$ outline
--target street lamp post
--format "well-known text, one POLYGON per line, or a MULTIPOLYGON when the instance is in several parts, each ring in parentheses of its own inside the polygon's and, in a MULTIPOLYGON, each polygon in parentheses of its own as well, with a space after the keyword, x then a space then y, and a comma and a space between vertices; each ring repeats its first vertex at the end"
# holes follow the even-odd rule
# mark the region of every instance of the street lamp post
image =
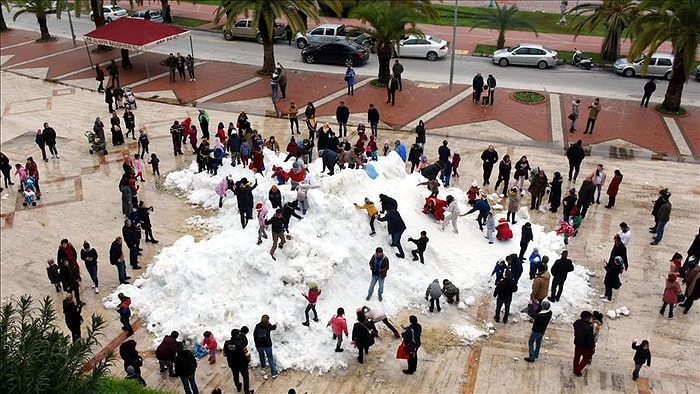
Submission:
POLYGON ((454 73, 455 52, 456 46, 456 41, 457 23, 458 7, 457 5, 459 1, 455 0, 454 8, 453 25, 452 48, 451 54, 450 69, 450 73, 448 89, 451 91, 452 89, 454 73))
POLYGON ((71 10, 67 10, 68 15, 69 23, 73 45, 76 46, 76 36, 74 30, 71 14, 71 10))

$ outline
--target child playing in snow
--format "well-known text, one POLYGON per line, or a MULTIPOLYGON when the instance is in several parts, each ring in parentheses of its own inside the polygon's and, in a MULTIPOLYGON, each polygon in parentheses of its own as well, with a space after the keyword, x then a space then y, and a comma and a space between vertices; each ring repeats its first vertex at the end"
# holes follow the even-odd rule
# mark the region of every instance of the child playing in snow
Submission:
POLYGON ((633 339, 632 345, 631 347, 636 351, 633 358, 635 366, 632 375, 633 380, 637 380, 639 376, 639 372, 645 362, 648 369, 651 365, 651 354, 649 348, 649 340, 644 340, 637 346, 637 339, 633 339))
POLYGON ((556 234, 559 235, 563 235, 564 237, 564 241, 565 245, 568 245, 569 237, 574 236, 575 234, 575 230, 573 226, 572 226, 567 222, 562 220, 560 223, 560 227, 556 230, 556 234))
POLYGON ((533 251, 529 257, 530 268, 529 271, 529 276, 530 280, 534 280, 539 265, 541 261, 541 256, 539 253, 538 248, 534 248, 533 251))
POLYGON ((333 339, 337 340, 336 345, 335 352, 342 352, 345 350, 341 347, 343 339, 343 334, 344 332, 346 339, 349 335, 346 320, 344 316, 344 308, 339 307, 336 314, 331 318, 327 324, 327 327, 330 326, 333 334, 333 339))
POLYGON ((413 261, 416 261, 420 259, 421 264, 424 264, 424 253, 426 249, 427 245, 429 241, 426 231, 420 231, 420 238, 416 239, 409 237, 407 241, 412 242, 417 246, 417 249, 412 250, 411 253, 413 257, 413 261))
POLYGON ((496 279, 494 283, 494 284, 498 284, 503 278, 504 273, 507 267, 505 260, 501 259, 499 259, 496 264, 491 274, 492 278, 494 274, 496 275, 496 279))
POLYGON ((150 161, 149 159, 148 164, 151 164, 152 168, 153 175, 155 175, 160 176, 159 167, 159 161, 160 161, 156 154, 157 153, 152 153, 151 156, 150 161))
POLYGON ((313 186, 309 183, 309 179, 307 178, 300 184, 296 187, 297 193, 297 200, 299 209, 301 209, 303 215, 305 215, 309 207, 308 199, 307 196, 308 190, 315 188, 319 188, 321 186, 313 186))
POLYGON ((478 184, 476 180, 474 180, 471 184, 470 188, 467 192, 467 199, 470 200, 476 200, 480 195, 480 190, 478 186, 478 184))
POLYGON ((387 156, 390 150, 389 140, 387 138, 384 142, 383 149, 383 156, 387 156))
POLYGON ((275 178, 277 182, 277 185, 281 185, 285 184, 288 178, 287 170, 286 172, 282 167, 274 166, 273 164, 271 178, 275 178))
POLYGON ((512 239, 513 234, 507 221, 506 218, 501 217, 498 221, 500 223, 496 227, 496 237, 499 241, 503 241, 512 239))
POLYGON ((486 219, 486 223, 487 234, 486 238, 488 238, 489 242, 489 244, 493 244, 494 242, 495 222, 492 211, 489 211, 489 212, 486 219))
POLYGON ((367 214, 369 217, 369 224, 371 231, 369 235, 373 236, 376 234, 374 226, 374 223, 378 216, 378 211, 373 202, 369 198, 365 197, 364 201, 364 205, 360 205, 353 203, 354 206, 358 209, 362 209, 366 210, 367 214))
POLYGON ((302 294, 308 302, 308 304, 305 310, 305 315, 306 321, 302 323, 305 326, 309 326, 309 311, 313 311, 314 315, 313 321, 318 322, 318 318, 316 310, 316 304, 317 300, 321 293, 321 290, 318 286, 316 282, 310 281, 308 284, 309 290, 308 295, 303 293, 302 294))
POLYGON ((262 242, 262 238, 268 239, 265 229, 266 230, 268 226, 265 222, 268 211, 266 207, 262 203, 258 202, 255 207, 256 207, 257 216, 259 225, 257 245, 260 245, 262 242))
POLYGON ((461 157, 458 151, 459 150, 455 150, 452 156, 452 177, 457 178, 459 178, 458 169, 459 165, 461 161, 461 157))
POLYGON ((428 166, 427 156, 426 158, 425 154, 421 154, 419 161, 418 170, 419 173, 425 168, 428 166))
POLYGON ((46 268, 48 277, 52 285, 54 285, 57 293, 61 291, 61 280, 58 266, 52 258, 47 260, 48 267, 46 268))
POLYGON ((452 282, 447 279, 443 279, 443 285, 442 292, 446 299, 449 304, 455 303, 459 303, 459 289, 452 282))
POLYGON ((216 363, 216 353, 218 345, 217 341, 213 335, 210 331, 205 331, 203 334, 204 338, 201 343, 202 347, 208 350, 209 356, 208 360, 210 365, 216 363))
POLYGON ((439 279, 434 279, 434 281, 430 284, 426 290, 425 297, 425 301, 430 301, 429 311, 433 312, 436 305, 439 313, 441 310, 439 299, 442 294, 442 290, 439 283, 439 279))
POLYGON ((135 173, 135 177, 140 179, 141 182, 144 182, 143 173, 144 167, 139 154, 135 154, 132 163, 135 173))

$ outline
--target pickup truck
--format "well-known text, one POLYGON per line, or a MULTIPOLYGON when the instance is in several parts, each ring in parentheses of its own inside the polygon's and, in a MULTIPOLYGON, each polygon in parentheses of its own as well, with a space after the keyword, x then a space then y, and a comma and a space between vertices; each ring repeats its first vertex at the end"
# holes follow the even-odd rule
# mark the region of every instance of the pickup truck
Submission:
MULTIPOLYGON (((223 28, 223 35, 225 40, 230 41, 237 38, 255 40, 261 44, 263 43, 262 36, 258 29, 253 28, 253 20, 249 18, 238 20, 230 29, 223 28)), ((285 25, 275 21, 273 32, 273 41, 277 39, 286 39, 286 34, 285 25)))

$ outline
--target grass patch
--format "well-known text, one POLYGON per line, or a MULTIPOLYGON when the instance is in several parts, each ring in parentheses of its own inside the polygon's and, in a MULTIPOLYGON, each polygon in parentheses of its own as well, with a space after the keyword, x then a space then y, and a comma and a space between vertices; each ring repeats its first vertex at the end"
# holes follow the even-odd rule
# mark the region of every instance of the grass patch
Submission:
POLYGON ((369 83, 371 86, 379 88, 384 88, 388 85, 382 83, 377 79, 372 79, 369 83))
POLYGON ((219 6, 221 5, 221 0, 182 0, 180 1, 184 3, 201 4, 219 6))
POLYGON ((169 392, 164 391, 143 387, 134 380, 128 380, 111 377, 107 377, 101 381, 100 388, 100 392, 114 394, 165 394, 169 392))
MULTIPOLYGON (((567 16, 567 25, 558 25, 560 14, 525 11, 519 10, 517 14, 521 16, 533 25, 538 33, 575 34, 573 27, 582 17, 567 16)), ((489 8, 458 6, 458 12, 457 25, 464 27, 472 27, 475 20, 484 20, 491 13, 496 13, 495 8, 489 8)), ((445 5, 435 4, 434 6, 440 17, 436 20, 431 20, 424 18, 418 20, 419 23, 427 23, 445 26, 453 26, 454 8, 452 5, 445 5)), ((582 30, 582 35, 604 36, 605 32, 603 25, 590 32, 586 29, 582 30)), ((531 31, 527 29, 515 29, 513 30, 531 31)))
POLYGON ((514 100, 524 103, 529 104, 533 104, 540 103, 545 101, 545 96, 539 93, 530 91, 521 91, 515 92, 512 96, 514 100))
POLYGON ((481 44, 477 44, 475 48, 474 53, 488 54, 491 55, 496 50, 496 46, 495 45, 481 44))
POLYGON ((196 27, 209 23, 210 21, 198 19, 182 17, 177 16, 173 16, 173 24, 182 27, 190 27, 188 28, 196 27))
POLYGON ((656 111, 660 113, 665 115, 678 116, 682 116, 687 115, 687 111, 682 107, 680 107, 678 111, 670 111, 664 108, 663 108, 661 104, 659 104, 654 107, 656 111))

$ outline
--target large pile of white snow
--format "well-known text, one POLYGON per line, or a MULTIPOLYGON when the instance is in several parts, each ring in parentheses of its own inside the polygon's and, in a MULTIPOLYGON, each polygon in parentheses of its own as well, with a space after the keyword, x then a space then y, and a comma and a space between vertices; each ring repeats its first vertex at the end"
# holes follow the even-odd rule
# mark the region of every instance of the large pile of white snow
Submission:
MULTIPOLYGON (((320 174, 321 164, 319 159, 309 166, 311 184, 319 186, 308 193, 310 207, 303 220, 291 219, 291 240, 276 254, 277 262, 270 257, 271 238, 256 246, 258 224, 254 217, 245 230, 241 228, 235 196, 229 194, 220 210, 214 188, 223 177, 258 179, 258 187, 254 190, 255 202, 265 202, 273 215, 267 196, 274 180, 238 166, 233 168, 227 158, 216 176, 196 172, 197 166, 167 175, 166 185, 184 190, 190 203, 219 211, 206 221, 213 235, 199 242, 186 235, 156 256, 143 276, 130 285, 122 285, 104 301, 107 308, 116 305, 116 293, 123 292, 131 297, 136 312, 154 335, 153 346, 157 345, 165 334, 178 329, 182 338, 200 341, 205 330, 212 331, 221 347, 232 329, 247 325, 252 330, 263 314, 268 314, 277 327, 272 336, 275 355, 279 370, 290 368, 319 372, 344 367, 356 357, 355 352, 335 353, 330 331, 325 324, 340 306, 344 307, 350 331, 355 320, 355 309, 363 305, 380 306, 391 317, 404 308, 418 308, 429 319, 424 293, 431 280, 448 278, 461 289, 461 303, 458 309, 443 302, 443 313, 452 314, 459 323, 445 328, 469 342, 485 334, 483 322, 474 321, 476 304, 483 293, 493 293, 493 279, 489 278, 496 261, 519 250, 520 228, 526 221, 527 209, 520 212, 512 240, 491 245, 478 228, 475 214, 459 219, 459 234, 453 233, 450 226, 442 233, 433 218, 421 212, 428 191, 417 183, 425 180, 418 174, 406 174, 404 164, 394 152, 374 164, 380 176, 372 180, 364 170, 344 170, 332 176, 320 174), (368 197, 379 207, 380 192, 398 200, 398 209, 407 226, 402 242, 407 258, 395 257, 396 249, 390 247, 385 223, 376 222, 377 235, 370 238, 367 214, 353 206, 368 197), (378 303, 376 293, 370 302, 365 301, 370 278, 369 260, 377 246, 382 246, 391 260, 382 303, 378 303), (306 301, 302 295, 309 281, 316 281, 323 290, 317 305, 320 321, 307 328, 301 325, 306 301), (417 238, 421 230, 426 230, 430 239, 425 256, 426 265, 411 261, 409 236, 417 238)), ((571 319, 587 304, 591 291, 587 283, 588 271, 578 265, 569 276, 561 302, 552 306, 556 318, 571 319)), ((534 242, 530 244, 526 258, 536 246, 542 255, 550 255, 550 268, 563 246, 563 239, 533 223, 534 242)), ((526 263, 510 311, 515 314, 527 304, 531 286, 526 263)), ((451 187, 440 192, 440 199, 451 193, 459 203, 463 214, 468 210, 465 191, 451 187)), ((266 149, 266 169, 275 164, 291 168, 291 160, 286 163, 266 149)), ((295 199, 297 194, 287 185, 280 186, 284 201, 295 199)), ((506 212, 496 212, 497 219, 506 212)))

